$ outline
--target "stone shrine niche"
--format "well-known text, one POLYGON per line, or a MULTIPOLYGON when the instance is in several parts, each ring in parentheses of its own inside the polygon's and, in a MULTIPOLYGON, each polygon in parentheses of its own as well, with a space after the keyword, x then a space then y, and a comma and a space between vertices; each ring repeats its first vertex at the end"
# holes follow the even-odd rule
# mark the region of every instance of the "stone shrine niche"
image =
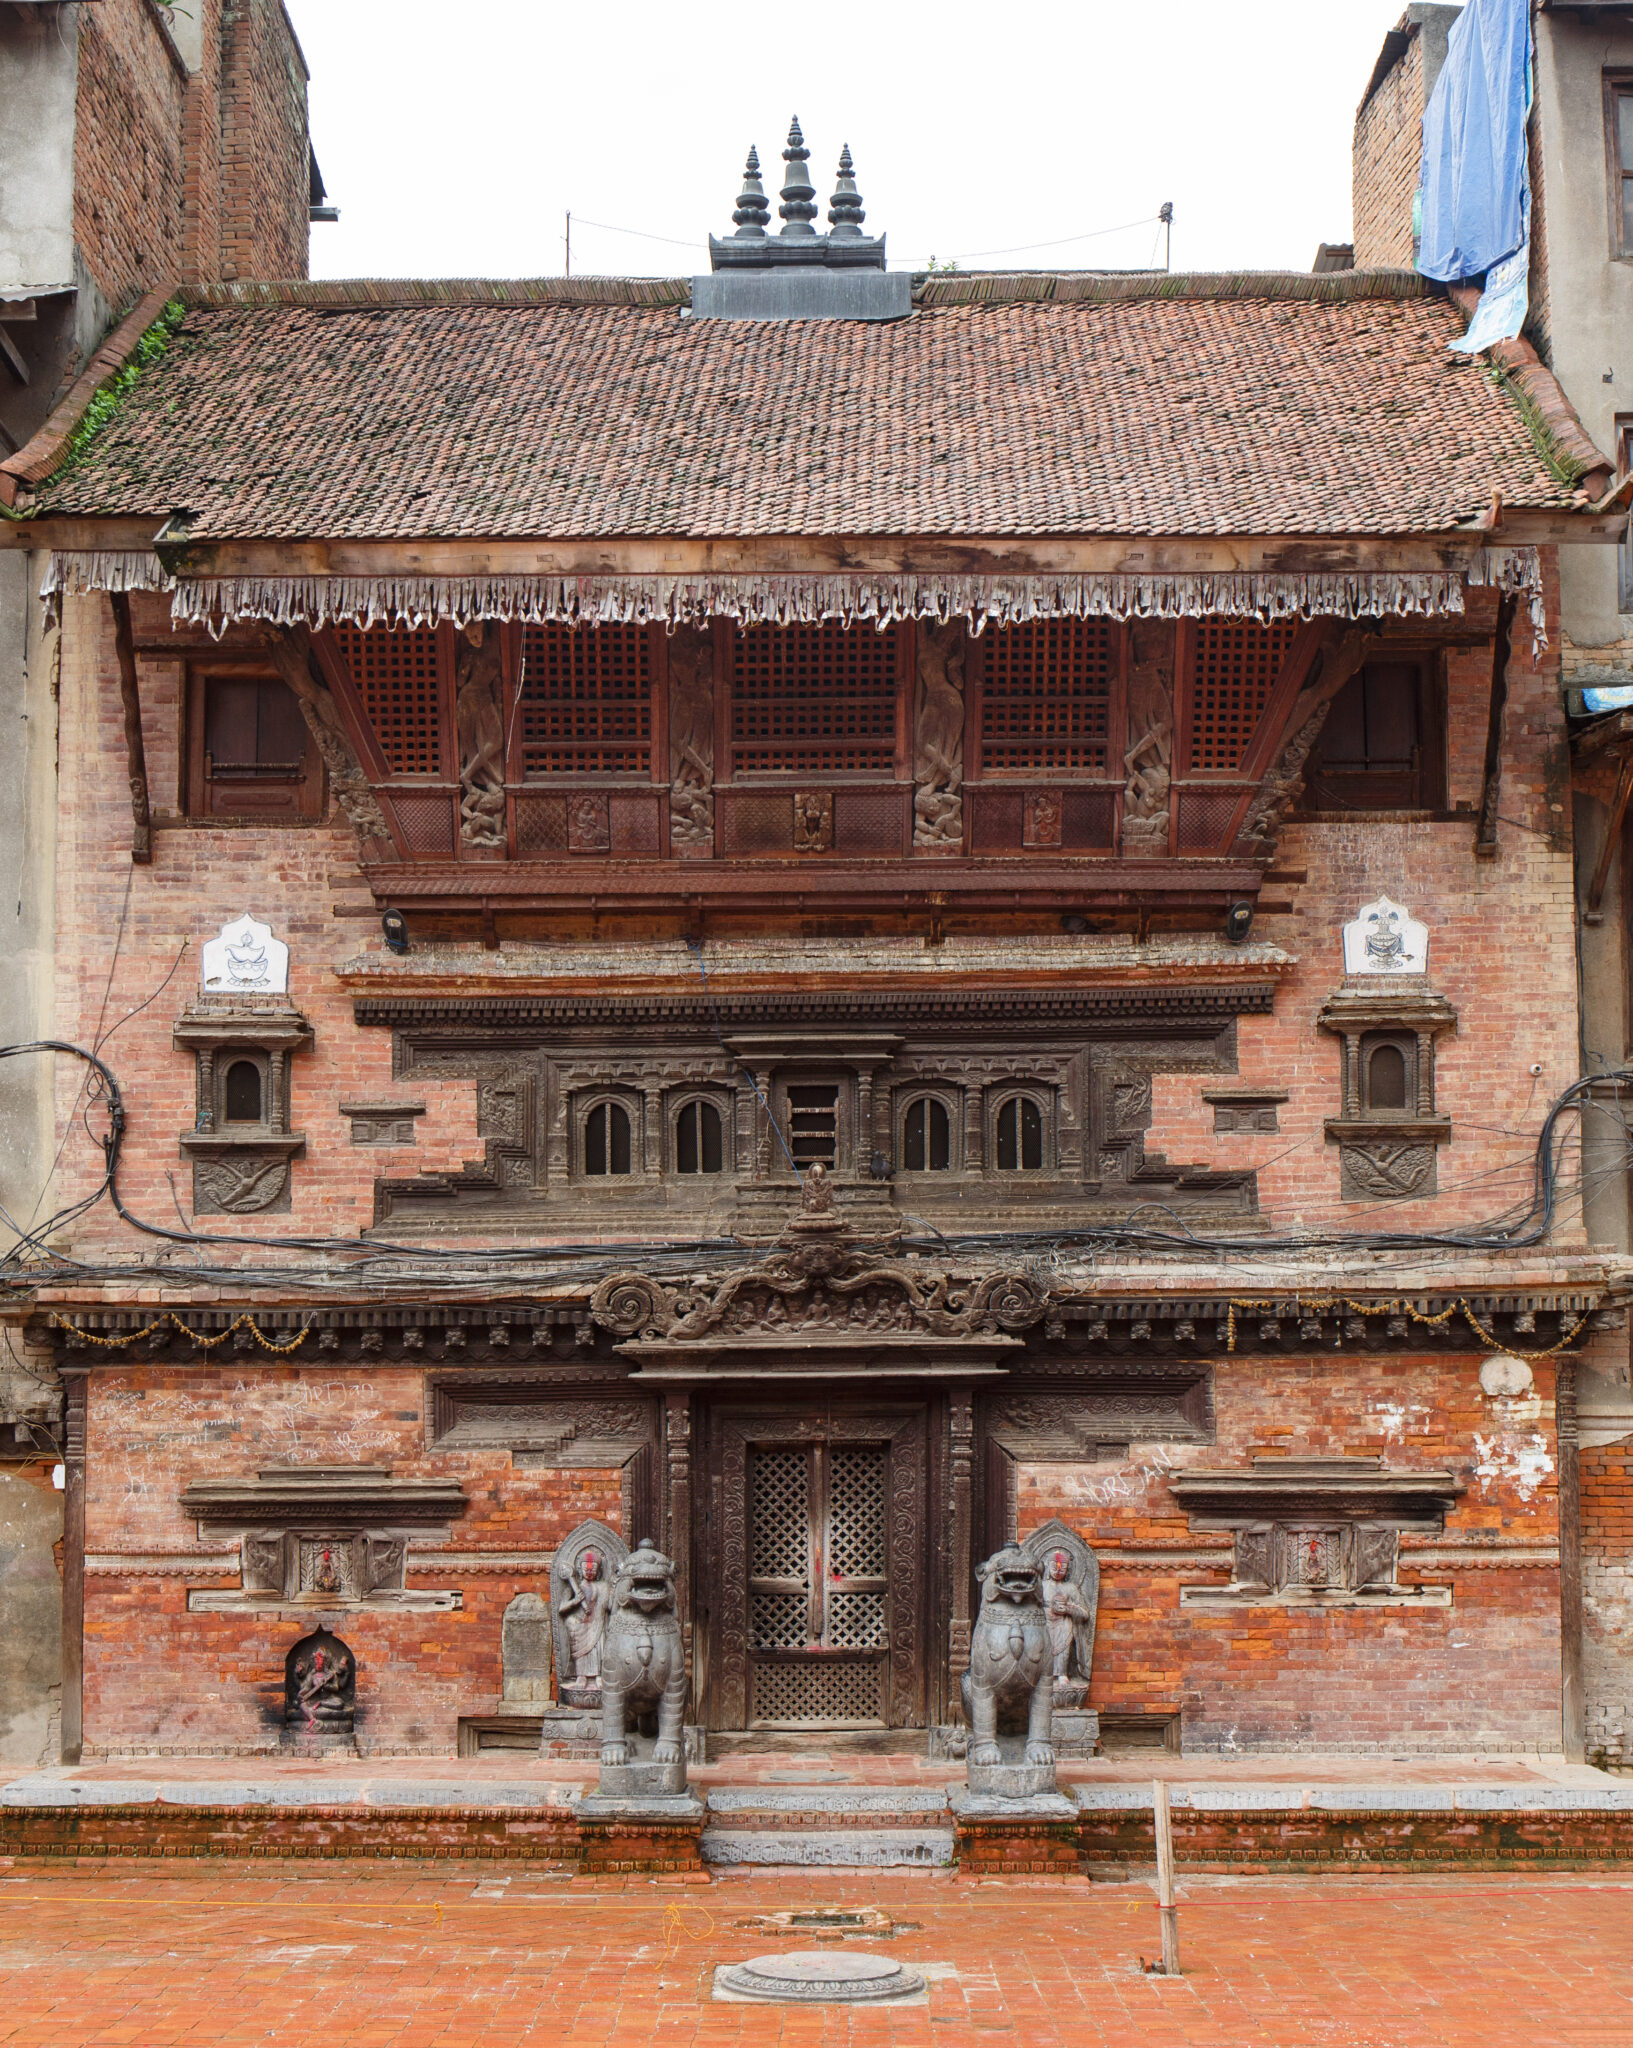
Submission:
POLYGON ((551 1616, 554 1641, 557 1698, 562 1705, 577 1708, 595 1707, 601 1701, 601 1656, 615 1575, 630 1553, 619 1533, 594 1520, 581 1523, 557 1549, 551 1568, 551 1616))
POLYGON ((1099 1584, 1099 1568, 1091 1548, 1059 1519, 1053 1519, 1027 1537, 1020 1547, 1039 1565, 1042 1600, 1049 1622, 1056 1707, 1080 1707, 1087 1699, 1092 1673, 1099 1584))
POLYGON ((293 1645, 285 1660, 284 1711, 285 1733, 298 1744, 352 1736, 355 1716, 356 1660, 348 1645, 322 1625, 293 1645))

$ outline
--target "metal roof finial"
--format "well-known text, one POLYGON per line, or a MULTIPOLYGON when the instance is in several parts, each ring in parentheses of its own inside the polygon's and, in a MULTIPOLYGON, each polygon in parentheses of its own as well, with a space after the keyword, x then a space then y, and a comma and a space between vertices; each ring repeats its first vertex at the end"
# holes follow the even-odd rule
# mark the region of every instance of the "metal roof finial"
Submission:
POLYGON ((815 231, 811 225, 819 212, 815 203, 815 191, 806 168, 810 157, 796 115, 791 123, 787 146, 781 154, 788 167, 781 191, 779 213, 785 224, 780 232, 783 237, 815 239, 815 231))
POLYGON ((856 188, 852 158, 847 144, 842 147, 836 187, 832 196, 827 217, 832 231, 830 239, 861 239, 864 214, 861 197, 856 188))
POLYGON ((732 217, 737 229, 735 239, 764 238, 770 216, 769 207, 762 183, 757 148, 751 146, 747 157, 742 188, 732 217))

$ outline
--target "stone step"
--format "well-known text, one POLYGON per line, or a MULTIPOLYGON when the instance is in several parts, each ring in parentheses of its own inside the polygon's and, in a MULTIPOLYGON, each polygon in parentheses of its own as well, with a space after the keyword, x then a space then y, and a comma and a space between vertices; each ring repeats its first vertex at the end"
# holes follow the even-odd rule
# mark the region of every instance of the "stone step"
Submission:
POLYGON ((901 1827, 864 1822, 846 1827, 797 1827, 755 1828, 706 1826, 700 1840, 704 1863, 717 1866, 768 1866, 824 1868, 950 1867, 954 1860, 955 1840, 952 1827, 901 1827))

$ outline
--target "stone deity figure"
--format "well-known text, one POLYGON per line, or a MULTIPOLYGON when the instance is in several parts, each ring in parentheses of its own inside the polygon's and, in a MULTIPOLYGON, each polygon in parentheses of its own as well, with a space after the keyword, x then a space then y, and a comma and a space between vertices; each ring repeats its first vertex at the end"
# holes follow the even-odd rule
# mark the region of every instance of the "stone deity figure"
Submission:
MULTIPOLYGON (((1046 1562, 1040 1591, 1048 1622, 1054 1679, 1058 1683, 1070 1677, 1079 1623, 1093 1623, 1095 1615, 1070 1575, 1071 1561, 1065 1551, 1057 1549, 1050 1553, 1046 1562)), ((1080 1671, 1077 1675, 1085 1678, 1088 1673, 1080 1671)))
POLYGON ((580 1557, 577 1571, 568 1575, 568 1592, 557 1608, 567 1627, 574 1666, 568 1683, 575 1689, 598 1690, 601 1682, 601 1655, 611 1591, 599 1552, 587 1548, 580 1557))

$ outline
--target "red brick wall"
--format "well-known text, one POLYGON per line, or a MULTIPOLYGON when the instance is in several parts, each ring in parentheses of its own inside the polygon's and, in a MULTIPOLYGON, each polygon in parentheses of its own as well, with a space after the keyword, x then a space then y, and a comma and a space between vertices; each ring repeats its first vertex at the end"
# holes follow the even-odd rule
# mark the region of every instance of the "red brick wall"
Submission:
POLYGON ((365 1749, 451 1752, 460 1714, 492 1713, 501 1698, 500 1622, 517 1592, 548 1590, 537 1566, 506 1566, 505 1553, 550 1551, 586 1517, 622 1526, 620 1472, 513 1470, 507 1450, 427 1448, 423 1375, 416 1368, 284 1367, 228 1363, 215 1370, 153 1366, 92 1373, 87 1418, 86 1546, 95 1563, 86 1581, 84 1720, 86 1749, 251 1750, 275 1747, 281 1722, 284 1659, 313 1616, 187 1612, 188 1588, 234 1586, 238 1577, 184 1572, 186 1553, 201 1546, 178 1501, 191 1480, 247 1475, 267 1466, 361 1463, 389 1466, 397 1476, 455 1477, 466 1490, 468 1509, 452 1526, 451 1549, 485 1555, 481 1568, 434 1568, 410 1542, 408 1587, 462 1593, 461 1610, 407 1613, 379 1605, 341 1614, 337 1629, 358 1659, 358 1739, 365 1749))
POLYGON ((1422 36, 1415 32, 1402 56, 1357 115, 1354 132, 1352 168, 1354 261, 1356 269, 1412 267, 1412 208, 1420 161, 1423 102, 1422 36))
POLYGON ((1103 1713, 1182 1713, 1185 1749, 1447 1751, 1559 1746, 1561 1704, 1555 1448, 1551 1369, 1536 1367, 1537 1395, 1525 1401, 1490 1402, 1478 1388, 1478 1358, 1348 1356, 1220 1359, 1216 1375, 1217 1443, 1206 1446, 1136 1445, 1129 1461, 1087 1467, 1029 1466, 1018 1473, 1018 1527, 1023 1536, 1057 1515, 1097 1550, 1101 1580, 1091 1705, 1103 1713), (1482 1549, 1479 1566, 1412 1565, 1413 1538, 1402 1539, 1402 1581, 1451 1585, 1450 1608, 1296 1609, 1262 1606, 1212 1610, 1181 1606, 1180 1586, 1229 1583, 1229 1551, 1211 1574, 1195 1558, 1212 1538, 1193 1535, 1165 1475, 1184 1466, 1240 1468, 1254 1455, 1382 1455, 1388 1465, 1452 1470, 1463 1491, 1438 1545, 1482 1549), (1170 1568, 1159 1560, 1164 1547, 1187 1554, 1170 1568))
POLYGON ((220 108, 223 200, 220 236, 219 275, 223 278, 293 278, 307 275, 310 195, 305 66, 281 0, 225 0, 222 15, 220 108))
POLYGON ((1624 1441, 1580 1451, 1584 1631, 1584 1686, 1587 1748, 1590 1760, 1618 1765, 1633 1763, 1633 1441, 1624 1441))
POLYGON ((144 291, 169 280, 305 277, 308 268, 309 164, 305 66, 281 0, 189 0, 201 13, 203 64, 190 78, 151 0, 105 0, 80 12, 75 147, 75 235, 90 274, 111 305, 121 312, 144 291))
POLYGON ((74 234, 89 273, 112 307, 121 311, 156 283, 182 275, 183 114, 187 91, 186 73, 147 0, 103 0, 103 4, 79 10, 78 80, 74 150, 74 234))

